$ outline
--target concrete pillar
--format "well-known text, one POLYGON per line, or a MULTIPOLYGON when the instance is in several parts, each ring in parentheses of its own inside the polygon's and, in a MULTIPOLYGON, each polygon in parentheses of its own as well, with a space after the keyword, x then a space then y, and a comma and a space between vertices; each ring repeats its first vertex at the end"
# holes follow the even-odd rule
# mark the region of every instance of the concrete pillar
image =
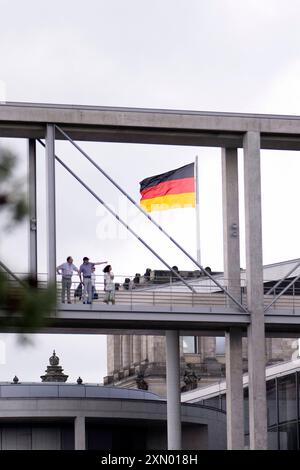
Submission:
POLYGON ((154 363, 161 363, 159 364, 165 363, 166 359, 165 338, 164 336, 160 336, 156 335, 152 337, 153 341, 153 359, 152 359, 154 363))
POLYGON ((166 365, 167 387, 167 424, 168 446, 168 450, 181 450, 181 413, 180 390, 180 366, 179 335, 178 331, 168 331, 166 333, 166 365))
POLYGON ((46 135, 46 186, 47 188, 46 193, 47 215, 47 242, 48 248, 47 253, 48 257, 48 282, 56 282, 56 214, 55 191, 55 128, 53 124, 47 124, 46 135))
POLYGON ((28 187, 29 215, 29 272, 32 278, 37 279, 37 191, 36 184, 37 186, 36 169, 36 143, 35 139, 28 139, 28 187))
POLYGON ((74 427, 74 432, 75 450, 85 450, 86 448, 86 442, 85 421, 85 417, 83 416, 77 416, 76 418, 75 416, 74 427))
POLYGON ((227 428, 227 450, 244 450, 244 415, 243 392, 243 384, 242 377, 243 373, 242 364, 242 336, 240 328, 231 328, 229 332, 226 332, 226 386, 227 428))
POLYGON ((201 339, 202 347, 202 351, 203 361, 205 362, 206 359, 215 359, 216 357, 216 341, 215 337, 202 337, 201 339))
POLYGON ((150 335, 147 338, 147 353, 148 359, 150 363, 154 363, 155 361, 155 337, 150 335))
POLYGON ((247 303, 251 316, 251 324, 248 330, 248 358, 249 380, 249 417, 250 449, 267 449, 267 420, 266 397, 265 366, 265 338, 263 292, 262 242, 261 201, 260 152, 260 136, 258 132, 246 132, 244 139, 244 175, 245 197, 245 221, 246 243, 246 265, 247 287, 247 303))
POLYGON ((125 368, 129 368, 130 362, 130 335, 122 335, 122 367, 125 368))
MULTIPOLYGON (((238 300, 240 300, 240 254, 239 231, 239 203, 238 180, 238 154, 236 148, 224 148, 222 151, 222 181, 223 203, 223 236, 224 258, 224 273, 225 283, 230 293, 238 300)), ((226 373, 227 395, 227 449, 244 449, 244 417, 243 394, 243 372, 242 349, 242 330, 234 328, 227 332, 225 336, 226 346, 226 373)), ((227 298, 227 305, 233 308, 237 307, 230 298, 227 298)))
POLYGON ((141 360, 144 361, 149 359, 148 356, 148 336, 144 335, 143 335, 141 339, 141 360))
POLYGON ((121 335, 108 335, 107 338, 107 365, 108 375, 112 375, 116 372, 120 370, 121 364, 121 335))
POLYGON ((139 364, 141 361, 141 336, 139 335, 133 335, 133 364, 139 364))
MULTIPOLYGON (((239 202, 238 179, 238 156, 236 148, 227 148, 222 150, 222 179, 223 213, 223 239, 224 261, 224 272, 225 280, 228 290, 236 299, 240 301, 240 251, 239 228, 239 202)), ((235 307, 235 305, 231 299, 227 297, 228 306, 235 307)))

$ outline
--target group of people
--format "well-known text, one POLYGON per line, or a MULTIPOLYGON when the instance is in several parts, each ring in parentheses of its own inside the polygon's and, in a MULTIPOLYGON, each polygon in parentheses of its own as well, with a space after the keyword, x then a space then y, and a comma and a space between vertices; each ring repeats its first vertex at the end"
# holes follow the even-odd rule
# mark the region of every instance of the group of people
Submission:
POLYGON ((97 265, 106 264, 105 268, 103 269, 104 275, 104 287, 105 293, 104 302, 108 304, 110 301, 113 305, 115 302, 115 291, 114 276, 111 265, 107 264, 107 261, 97 262, 90 262, 88 257, 83 257, 83 262, 79 268, 79 270, 73 263, 73 258, 68 255, 66 262, 57 267, 57 273, 62 276, 62 284, 61 299, 62 303, 65 303, 65 298, 67 293, 67 302, 71 304, 71 291, 72 277, 74 272, 78 273, 81 285, 83 286, 83 292, 82 296, 83 304, 91 304, 93 300, 96 289, 96 283, 95 266, 97 265))

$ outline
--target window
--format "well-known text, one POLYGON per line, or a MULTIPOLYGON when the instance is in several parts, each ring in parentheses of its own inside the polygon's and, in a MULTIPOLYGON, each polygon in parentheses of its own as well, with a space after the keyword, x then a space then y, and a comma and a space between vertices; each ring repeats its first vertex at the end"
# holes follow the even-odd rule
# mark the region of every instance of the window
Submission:
POLYGON ((245 434, 248 435, 249 433, 249 395, 248 388, 244 388, 244 424, 245 434))
POLYGON ((298 443, 297 445, 298 440, 297 433, 297 423, 288 423, 288 424, 281 426, 278 428, 279 432, 280 450, 297 450, 298 448, 298 443))
POLYGON ((204 400, 204 405, 213 407, 214 408, 221 409, 221 401, 219 396, 215 396, 217 397, 214 397, 204 400))
POLYGON ((278 430, 277 426, 273 428, 268 430, 268 450, 278 450, 278 437, 277 430, 278 430))
POLYGON ((279 422, 284 422, 293 420, 297 418, 297 412, 296 389, 296 374, 291 375, 278 378, 278 389, 279 411, 279 422))
POLYGON ((183 353, 188 354, 188 353, 193 354, 197 354, 198 352, 198 337, 190 336, 183 336, 183 353))
POLYGON ((216 337, 216 355, 220 355, 224 356, 225 354, 225 338, 223 337, 216 337))
POLYGON ((272 426, 276 424, 277 424, 277 412, 276 391, 276 385, 275 380, 269 380, 266 385, 267 387, 267 415, 268 427, 272 426))

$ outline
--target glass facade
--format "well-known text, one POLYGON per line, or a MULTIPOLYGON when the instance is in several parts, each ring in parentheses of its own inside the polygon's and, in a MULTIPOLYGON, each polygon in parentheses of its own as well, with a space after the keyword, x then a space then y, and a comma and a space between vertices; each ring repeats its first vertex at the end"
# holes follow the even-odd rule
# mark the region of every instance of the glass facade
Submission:
MULTIPOLYGON (((267 381, 266 385, 267 399, 268 440, 268 448, 271 450, 300 450, 300 372, 295 372, 267 381)), ((204 405, 208 405, 218 407, 223 410, 226 410, 226 394, 221 394, 220 396, 201 401, 204 405)), ((245 438, 246 446, 249 441, 249 417, 248 394, 247 387, 244 391, 245 438)))
POLYGON ((74 450, 74 429, 72 424, 60 423, 55 424, 50 422, 45 423, 19 422, 18 424, 9 422, 1 422, 0 427, 0 450, 74 450))

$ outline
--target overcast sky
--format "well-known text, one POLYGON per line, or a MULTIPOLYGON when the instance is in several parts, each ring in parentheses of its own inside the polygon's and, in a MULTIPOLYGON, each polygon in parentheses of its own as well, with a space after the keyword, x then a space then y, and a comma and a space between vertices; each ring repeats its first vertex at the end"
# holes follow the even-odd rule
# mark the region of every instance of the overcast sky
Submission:
MULTIPOLYGON (((1 25, 0 34, 0 100, 196 110, 285 114, 299 114, 300 37, 299 26, 300 0, 277 1, 235 0, 126 0, 53 1, 47 4, 32 0, 24 2, 0 0, 1 25)), ((83 148, 138 201, 140 179, 192 162, 199 155, 199 177, 202 263, 216 269, 223 269, 221 190, 221 162, 219 149, 99 143, 82 143, 83 148)), ((144 271, 146 267, 161 268, 161 264, 131 237, 121 230, 93 199, 61 168, 57 167, 57 262, 61 263, 70 253, 78 265, 84 255, 94 260, 108 260, 120 278, 144 271)), ((300 228, 297 208, 299 199, 299 157, 296 152, 262 151, 263 251, 265 264, 299 257, 299 242, 300 228)), ((0 365, 0 380, 10 380, 15 373, 23 380, 39 380, 54 347, 72 381, 80 375, 87 381, 99 382, 106 373, 105 338, 98 336, 37 336, 32 347, 18 347, 15 336, 0 335, 2 352, 6 353, 0 365)), ((193 269, 192 264, 181 256, 160 234, 153 230, 83 158, 67 142, 58 142, 56 149, 59 156, 74 168, 98 194, 131 223, 169 262, 182 268, 193 269)), ((156 219, 195 256, 195 221, 193 210, 186 209, 155 214, 156 219)), ((27 224, 10 233, 1 231, 0 245, 1 259, 17 272, 27 271, 27 224)), ((43 149, 38 149, 39 272, 46 271, 45 234, 45 161, 43 149)), ((26 142, 0 138, 0 142, 14 149, 19 155, 18 175, 26 176, 26 142)), ((242 195, 243 166, 240 154, 241 230, 241 266, 245 266, 242 195)))

